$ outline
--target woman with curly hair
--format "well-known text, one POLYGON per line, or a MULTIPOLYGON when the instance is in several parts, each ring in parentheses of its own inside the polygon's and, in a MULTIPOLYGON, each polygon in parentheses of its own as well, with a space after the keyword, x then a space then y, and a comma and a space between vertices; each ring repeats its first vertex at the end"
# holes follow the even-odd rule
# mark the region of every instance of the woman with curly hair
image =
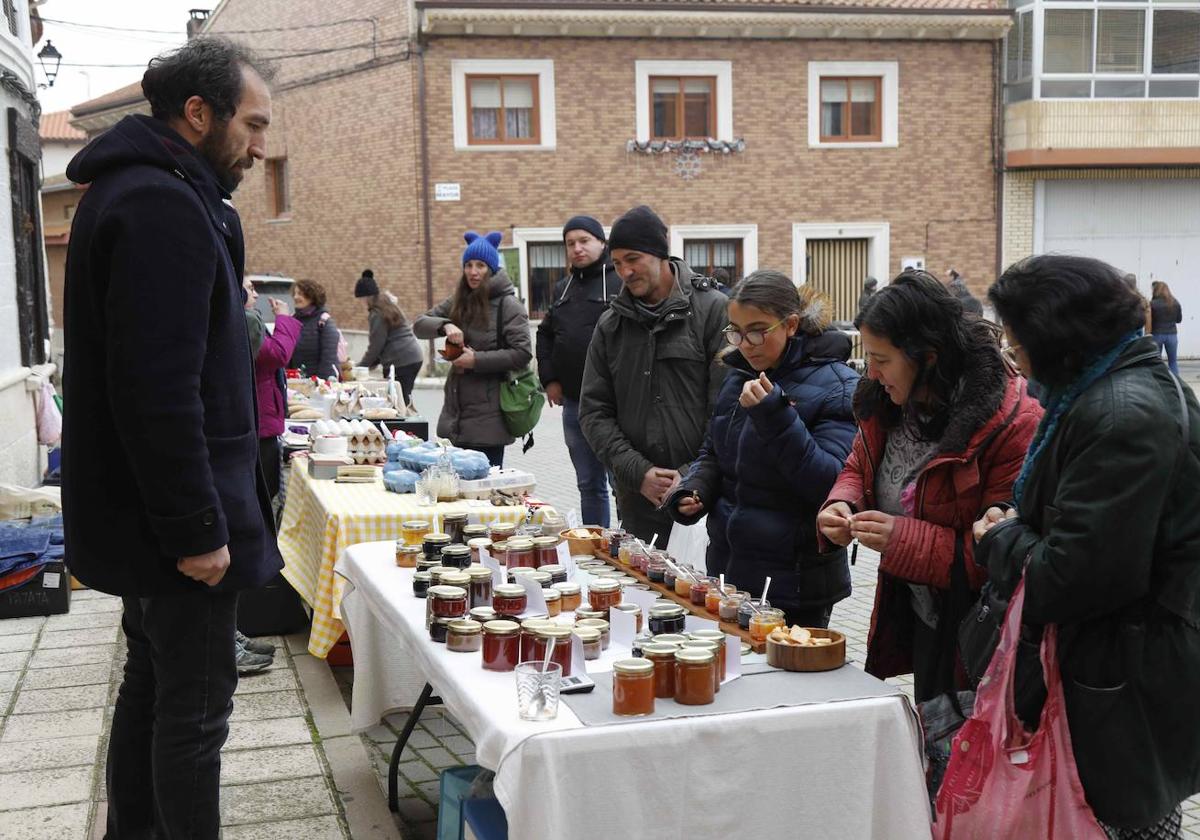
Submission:
POLYGON ((964 317, 961 302, 928 272, 909 270, 872 296, 856 320, 869 368, 853 399, 860 426, 850 456, 818 516, 818 526, 826 539, 843 547, 855 539, 882 554, 865 669, 879 679, 913 672, 915 700, 921 702, 965 686, 955 646, 958 624, 985 580, 985 575, 972 561, 972 525, 989 505, 1007 500, 1042 411, 1001 356, 998 328, 985 320, 964 317))

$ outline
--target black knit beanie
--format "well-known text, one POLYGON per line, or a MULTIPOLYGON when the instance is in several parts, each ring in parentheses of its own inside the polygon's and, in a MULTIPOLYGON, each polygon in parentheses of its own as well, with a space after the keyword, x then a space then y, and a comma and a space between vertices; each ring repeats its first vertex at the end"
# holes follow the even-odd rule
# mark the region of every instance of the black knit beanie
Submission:
POLYGON ((564 241, 567 233, 573 230, 582 230, 590 234, 601 242, 605 242, 607 238, 604 232, 603 227, 599 221, 591 216, 583 215, 578 215, 573 217, 564 225, 562 233, 564 241))
POLYGON ((365 269, 356 283, 354 293, 355 298, 362 298, 371 297, 379 294, 379 288, 375 280, 371 269, 365 269))
POLYGON ((642 252, 664 259, 669 257, 668 229, 659 217, 646 205, 641 205, 630 210, 614 222, 609 239, 610 250, 624 249, 642 252))

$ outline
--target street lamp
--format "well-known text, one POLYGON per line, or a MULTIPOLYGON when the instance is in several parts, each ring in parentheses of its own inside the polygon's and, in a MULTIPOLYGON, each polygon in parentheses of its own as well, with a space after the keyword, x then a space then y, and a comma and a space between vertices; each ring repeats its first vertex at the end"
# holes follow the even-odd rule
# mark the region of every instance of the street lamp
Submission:
POLYGON ((48 87, 53 87, 54 82, 58 72, 62 57, 61 53, 55 48, 49 39, 37 55, 47 79, 48 87))

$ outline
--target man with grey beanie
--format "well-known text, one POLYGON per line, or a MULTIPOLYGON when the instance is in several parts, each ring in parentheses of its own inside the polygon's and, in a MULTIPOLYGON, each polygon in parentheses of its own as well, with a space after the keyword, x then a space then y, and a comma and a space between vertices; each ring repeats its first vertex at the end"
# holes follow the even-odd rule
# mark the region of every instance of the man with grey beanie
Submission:
POLYGON ((725 345, 721 331, 727 322, 726 297, 678 258, 670 257, 666 224, 644 204, 629 211, 613 224, 608 241, 613 264, 622 281, 622 289, 597 324, 589 347, 580 399, 579 420, 585 438, 615 480, 618 513, 626 530, 647 542, 657 532, 660 546, 665 546, 672 524, 671 517, 661 509, 663 500, 678 478, 679 471, 696 457, 703 442, 714 403, 726 372, 716 358, 725 345))

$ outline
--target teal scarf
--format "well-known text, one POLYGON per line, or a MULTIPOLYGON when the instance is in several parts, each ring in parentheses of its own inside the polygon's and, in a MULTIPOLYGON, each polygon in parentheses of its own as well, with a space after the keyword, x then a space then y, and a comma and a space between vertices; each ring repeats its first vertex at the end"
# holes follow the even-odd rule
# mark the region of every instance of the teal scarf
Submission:
POLYGON ((1111 369, 1117 358, 1128 345, 1142 336, 1143 332, 1140 328, 1118 340, 1116 345, 1089 365, 1072 383, 1060 390, 1050 390, 1038 399, 1046 409, 1028 449, 1022 468, 1013 486, 1013 502, 1019 510, 1026 483, 1038 459, 1054 436, 1060 420, 1078 397, 1111 369))

